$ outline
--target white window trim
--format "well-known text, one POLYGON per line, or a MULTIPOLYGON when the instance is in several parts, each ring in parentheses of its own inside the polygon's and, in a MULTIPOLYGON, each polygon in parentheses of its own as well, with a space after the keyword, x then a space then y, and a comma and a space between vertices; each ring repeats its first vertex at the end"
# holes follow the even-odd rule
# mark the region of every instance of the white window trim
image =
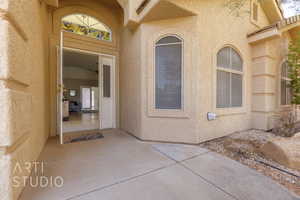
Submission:
POLYGON ((219 47, 215 49, 213 56, 213 81, 213 93, 212 91, 213 97, 213 107, 212 109, 218 116, 235 115, 247 114, 246 104, 247 100, 246 93, 247 83, 246 85, 247 75, 247 65, 244 60, 242 55, 244 54, 234 46, 228 43, 228 44, 220 46, 219 47), (219 70, 242 75, 242 106, 238 107, 217 108, 217 71, 219 70), (227 48, 225 47, 229 47, 235 50, 241 58, 243 62, 243 67, 242 71, 234 70, 226 68, 218 67, 217 64, 218 53, 224 48, 227 48))

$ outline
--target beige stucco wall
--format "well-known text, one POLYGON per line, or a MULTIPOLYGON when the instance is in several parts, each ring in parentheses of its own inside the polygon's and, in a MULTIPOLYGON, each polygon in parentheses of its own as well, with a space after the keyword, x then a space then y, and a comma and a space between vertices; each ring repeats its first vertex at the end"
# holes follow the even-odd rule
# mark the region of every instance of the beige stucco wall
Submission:
POLYGON ((121 43, 121 48, 120 79, 120 112, 121 120, 120 127, 124 130, 140 138, 141 138, 141 48, 142 50, 141 41, 141 30, 139 27, 136 31, 131 31, 127 28, 122 30, 121 43))
POLYGON ((22 1, 20 0, 0 1, 1 14, 0 23, 1 32, 0 36, 1 40, 0 47, 1 60, 0 75, 0 109, 1 113, 0 146, 0 199, 6 200, 17 199, 23 187, 12 187, 12 181, 14 176, 26 176, 30 173, 24 169, 24 163, 35 161, 40 153, 49 135, 56 135, 56 89, 57 57, 57 47, 59 43, 59 29, 61 17, 73 13, 82 13, 94 16, 111 28, 113 35, 113 41, 109 43, 98 41, 88 38, 78 36, 71 34, 65 34, 64 46, 99 53, 113 55, 116 59, 116 83, 117 103, 118 98, 119 38, 119 34, 122 21, 122 12, 102 5, 97 2, 92 0, 84 1, 64 1, 57 10, 47 6, 39 0, 22 1), (22 173, 13 174, 13 170, 17 163, 21 164, 23 168, 22 173))
MULTIPOLYGON (((252 128, 270 129, 270 118, 274 110, 281 108, 279 104, 279 67, 285 55, 289 36, 280 37, 250 45, 247 39, 247 34, 270 24, 261 8, 259 14, 260 22, 252 24, 248 13, 240 17, 232 16, 224 6, 223 1, 215 0, 176 0, 172 2, 195 13, 193 17, 178 18, 144 23, 137 26, 123 27, 123 9, 104 6, 96 0, 61 0, 59 8, 51 8, 36 0, 0 0, 0 52, 1 57, 0 70, 0 199, 8 200, 17 198, 22 188, 11 188, 12 170, 16 163, 36 160, 43 147, 47 137, 56 135, 56 114, 57 78, 57 47, 59 43, 60 21, 63 16, 74 13, 82 13, 90 15, 98 19, 110 27, 113 33, 113 42, 98 41, 69 33, 65 34, 64 43, 65 47, 105 54, 114 55, 116 59, 117 123, 120 128, 144 140, 149 140, 188 143, 197 143, 229 134, 236 131, 252 128), (168 34, 174 34, 180 36, 184 41, 184 110, 179 112, 162 112, 153 109, 153 97, 154 93, 153 82, 154 53, 153 49, 155 42, 161 37, 168 34), (239 52, 244 62, 244 102, 242 108, 230 109, 216 109, 216 55, 219 49, 229 44, 239 52), (214 112, 218 114, 217 120, 209 122, 206 118, 207 112, 214 112)), ((140 1, 136 1, 124 12, 134 12, 140 1)), ((251 7, 248 3, 246 11, 251 7)), ((29 175, 24 169, 23 174, 29 175)), ((133 19, 140 17, 134 15, 133 19)))
POLYGON ((287 58, 288 50, 288 46, 291 39, 289 33, 285 32, 281 36, 271 37, 265 40, 252 44, 253 73, 252 74, 253 78, 252 83, 253 88, 252 91, 252 109, 253 113, 252 118, 252 127, 258 129, 268 130, 274 127, 275 119, 275 113, 290 106, 282 106, 280 100, 281 93, 280 89, 281 77, 281 68, 282 64, 287 58))
MULTIPOLYGON (((252 64, 251 47, 248 43, 246 36, 249 33, 269 24, 269 23, 261 8, 259 14, 260 21, 256 24, 251 23, 249 14, 245 14, 240 17, 232 16, 224 6, 223 1, 213 0, 202 1, 192 0, 190 1, 178 0, 173 2, 186 8, 197 14, 198 16, 150 22, 142 24, 139 28, 141 32, 141 47, 146 47, 141 49, 141 101, 142 105, 141 114, 141 138, 147 140, 154 140, 174 142, 195 143, 226 135, 236 131, 252 128, 251 118, 252 116, 252 98, 251 94, 252 88, 252 64), (153 46, 156 40, 162 36, 169 34, 175 34, 184 39, 184 97, 185 107, 183 112, 173 112, 157 111, 153 109, 153 65, 153 46), (230 109, 216 109, 216 68, 216 54, 224 45, 229 45, 235 48, 241 55, 244 61, 244 103, 242 108, 230 109), (214 112, 218 114, 217 120, 209 122, 206 118, 207 112, 214 112)), ((244 10, 250 9, 250 0, 247 8, 244 10)))
POLYGON ((14 176, 29 175, 26 170, 20 171, 13 173, 14 166, 18 163, 23 166, 24 163, 36 160, 44 145, 49 133, 48 115, 49 111, 48 106, 49 102, 48 83, 49 80, 47 75, 49 71, 47 63, 48 48, 47 25, 47 12, 46 5, 37 0, 30 0, 26 1, 18 0, 1 0, 0 5, 1 13, 0 24, 0 53, 1 57, 0 68, 0 138, 0 199, 7 200, 16 199, 23 187, 12 187, 12 179, 14 176))

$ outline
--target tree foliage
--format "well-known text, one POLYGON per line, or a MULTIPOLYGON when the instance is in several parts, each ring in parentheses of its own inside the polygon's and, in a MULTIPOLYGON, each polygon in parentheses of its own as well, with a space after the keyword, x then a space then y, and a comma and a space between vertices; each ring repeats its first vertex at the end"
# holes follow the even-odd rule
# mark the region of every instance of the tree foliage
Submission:
MULTIPOLYGON (((225 6, 231 11, 229 12, 235 16, 239 17, 246 13, 250 13, 250 10, 245 5, 251 1, 249 0, 226 0, 225 5, 225 6)), ((289 10, 291 12, 296 15, 299 14, 300 14, 300 0, 281 0, 279 1, 281 4, 288 5, 287 7, 289 10)), ((257 0, 260 2, 266 1, 264 0, 257 0)))
POLYGON ((290 82, 289 86, 291 90, 292 96, 292 104, 296 105, 300 105, 300 34, 297 39, 291 42, 289 46, 288 61, 289 69, 289 73, 288 75, 291 81, 290 82))

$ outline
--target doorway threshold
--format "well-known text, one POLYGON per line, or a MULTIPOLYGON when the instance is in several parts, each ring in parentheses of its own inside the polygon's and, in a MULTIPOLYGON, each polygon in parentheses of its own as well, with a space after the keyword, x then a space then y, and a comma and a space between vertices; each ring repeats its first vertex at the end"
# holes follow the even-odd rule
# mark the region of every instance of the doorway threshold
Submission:
POLYGON ((69 132, 63 134, 64 142, 65 144, 70 143, 86 141, 98 139, 100 139, 104 137, 100 129, 96 129, 94 130, 87 130, 83 131, 69 132))

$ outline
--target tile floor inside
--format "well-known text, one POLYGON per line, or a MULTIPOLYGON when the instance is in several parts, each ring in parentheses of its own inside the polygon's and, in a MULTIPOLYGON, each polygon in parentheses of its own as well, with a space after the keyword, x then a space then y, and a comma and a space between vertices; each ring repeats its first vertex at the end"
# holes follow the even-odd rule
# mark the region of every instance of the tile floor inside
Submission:
POLYGON ((99 129, 99 113, 89 113, 75 112, 71 112, 68 121, 64 121, 63 124, 63 133, 68 133, 82 131, 99 129))

